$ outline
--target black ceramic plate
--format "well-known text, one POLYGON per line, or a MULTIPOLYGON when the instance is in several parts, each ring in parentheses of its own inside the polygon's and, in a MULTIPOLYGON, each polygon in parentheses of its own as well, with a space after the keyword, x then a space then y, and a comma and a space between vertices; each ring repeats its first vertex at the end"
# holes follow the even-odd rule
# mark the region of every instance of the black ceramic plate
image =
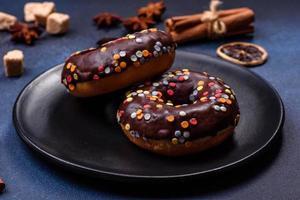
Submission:
POLYGON ((91 175, 116 180, 126 180, 133 181, 182 179, 193 176, 200 176, 205 174, 219 172, 248 160, 266 147, 278 132, 283 122, 283 105, 277 92, 264 80, 245 68, 233 65, 223 61, 203 55, 182 52, 178 52, 174 66, 180 68, 188 68, 198 71, 206 71, 212 75, 221 77, 235 90, 240 107, 241 118, 234 137, 218 147, 196 155, 178 158, 167 158, 150 153, 138 148, 126 139, 116 121, 116 110, 123 96, 124 90, 110 95, 84 99, 70 96, 60 82, 60 73, 62 65, 57 66, 42 74, 26 86, 17 99, 14 109, 14 121, 16 129, 23 140, 33 149, 62 166, 91 175))

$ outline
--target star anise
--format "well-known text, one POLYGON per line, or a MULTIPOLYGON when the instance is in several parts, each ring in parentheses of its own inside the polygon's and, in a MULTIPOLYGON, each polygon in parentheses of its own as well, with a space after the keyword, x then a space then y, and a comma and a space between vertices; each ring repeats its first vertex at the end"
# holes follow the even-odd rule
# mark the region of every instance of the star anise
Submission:
POLYGON ((33 44, 34 41, 37 40, 42 32, 41 28, 36 24, 29 24, 18 22, 17 21, 14 25, 10 26, 9 31, 11 34, 11 40, 18 42, 24 43, 29 45, 33 44))
POLYGON ((148 28, 155 24, 155 23, 152 19, 148 18, 140 17, 130 17, 123 21, 123 24, 126 29, 130 32, 134 32, 143 30, 148 28))
POLYGON ((164 13, 166 9, 165 5, 163 1, 159 1, 161 2, 150 2, 147 6, 143 7, 141 7, 138 11, 138 15, 139 17, 143 17, 152 19, 156 21, 160 21, 161 19, 162 14, 164 13))
POLYGON ((93 20, 98 27, 108 27, 117 25, 122 22, 122 18, 117 15, 111 13, 105 12, 104 13, 100 13, 96 15, 93 19, 93 20))

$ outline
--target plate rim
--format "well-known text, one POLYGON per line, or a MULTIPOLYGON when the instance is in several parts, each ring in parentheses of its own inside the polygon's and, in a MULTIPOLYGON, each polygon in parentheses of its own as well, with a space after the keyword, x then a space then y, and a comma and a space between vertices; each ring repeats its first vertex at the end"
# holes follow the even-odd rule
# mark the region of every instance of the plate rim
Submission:
POLYGON ((245 67, 240 66, 232 63, 227 62, 212 56, 201 53, 196 53, 177 50, 176 53, 181 55, 199 57, 205 57, 210 60, 214 60, 221 64, 231 65, 231 67, 239 68, 246 71, 257 78, 265 84, 272 90, 275 95, 280 107, 280 117, 279 122, 275 130, 270 138, 259 148, 248 155, 231 163, 210 169, 197 172, 183 174, 167 175, 140 175, 128 174, 117 172, 112 172, 105 170, 101 170, 85 166, 68 161, 51 154, 41 148, 32 141, 26 136, 26 132, 22 127, 19 122, 17 118, 17 109, 20 99, 30 84, 41 76, 45 74, 55 70, 60 67, 62 63, 54 66, 43 71, 36 76, 24 86, 18 95, 14 103, 13 110, 12 120, 15 127, 16 131, 20 137, 31 149, 55 163, 61 165, 66 168, 70 168, 74 171, 80 171, 86 174, 90 173, 97 174, 97 176, 105 178, 105 177, 110 176, 114 178, 120 178, 129 180, 154 180, 177 179, 188 178, 193 177, 197 177, 214 173, 220 172, 242 164, 250 160, 256 156, 264 151, 274 139, 275 137, 280 131, 284 124, 285 114, 285 110, 283 102, 279 94, 275 88, 267 81, 258 74, 245 67))

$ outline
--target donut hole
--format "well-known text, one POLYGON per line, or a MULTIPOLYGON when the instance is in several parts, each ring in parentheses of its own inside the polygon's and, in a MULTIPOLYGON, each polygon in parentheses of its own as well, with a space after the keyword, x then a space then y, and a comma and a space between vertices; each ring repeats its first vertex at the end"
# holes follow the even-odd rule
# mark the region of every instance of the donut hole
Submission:
POLYGON ((198 93, 195 93, 195 91, 193 85, 181 85, 182 83, 181 82, 175 90, 169 88, 164 91, 162 91, 163 95, 162 99, 167 103, 169 103, 168 102, 173 104, 173 106, 188 104, 193 104, 194 102, 198 97, 198 93))

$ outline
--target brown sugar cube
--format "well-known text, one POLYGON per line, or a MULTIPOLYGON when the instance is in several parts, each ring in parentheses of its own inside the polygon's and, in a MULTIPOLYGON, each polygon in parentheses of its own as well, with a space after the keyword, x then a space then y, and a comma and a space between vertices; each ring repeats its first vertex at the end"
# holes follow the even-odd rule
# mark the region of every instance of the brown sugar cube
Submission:
POLYGON ((26 3, 24 7, 24 18, 26 22, 30 22, 35 21, 35 18, 34 11, 40 8, 38 7, 41 7, 41 3, 35 2, 28 2, 30 3, 26 3))
POLYGON ((34 14, 36 21, 40 24, 44 26, 46 26, 47 17, 52 13, 55 11, 55 4, 51 2, 44 2, 41 7, 34 12, 34 14))
POLYGON ((55 8, 55 4, 52 2, 42 2, 44 3, 36 2, 28 2, 30 3, 26 3, 24 7, 24 17, 26 22, 32 22, 36 20, 36 14, 40 15, 41 17, 47 15, 45 18, 47 18, 47 17, 50 13, 54 12, 55 8))
POLYGON ((0 178, 0 193, 4 191, 5 187, 5 185, 4 181, 0 178))
POLYGON ((8 30, 10 26, 14 24, 17 20, 18 19, 14 16, 3 12, 0 12, 0 30, 8 30))
POLYGON ((7 77, 18 76, 22 75, 23 71, 23 64, 24 56, 22 51, 18 50, 13 50, 8 52, 4 55, 3 60, 5 69, 5 73, 7 77))
POLYGON ((70 19, 69 15, 61 13, 53 13, 48 16, 46 26, 46 31, 51 34, 61 34, 67 32, 67 31, 69 27, 69 19, 70 19))

